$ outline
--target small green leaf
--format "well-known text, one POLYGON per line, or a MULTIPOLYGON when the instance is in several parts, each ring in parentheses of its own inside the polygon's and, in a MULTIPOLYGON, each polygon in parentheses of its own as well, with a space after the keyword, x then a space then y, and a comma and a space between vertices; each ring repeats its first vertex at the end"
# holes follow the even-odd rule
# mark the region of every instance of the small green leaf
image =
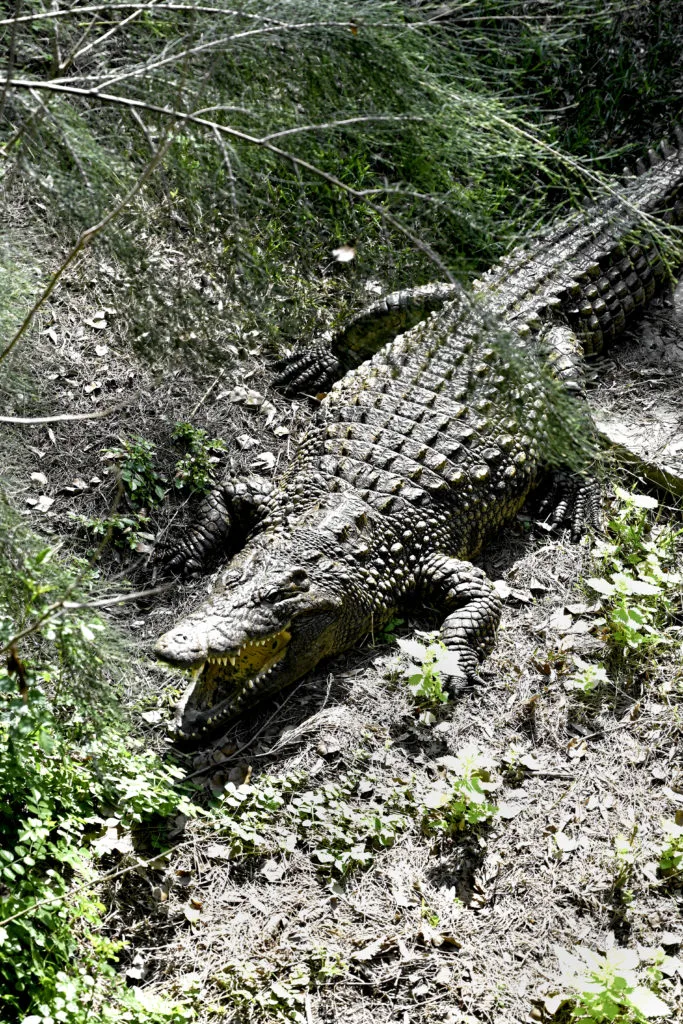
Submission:
POLYGON ((426 647, 414 640, 399 638, 397 643, 402 652, 414 661, 421 663, 425 657, 426 653, 426 647))
POLYGON ((607 596, 611 596, 614 594, 616 589, 614 585, 606 580, 601 578, 587 578, 585 582, 593 589, 598 592, 607 596))
POLYGON ((638 986, 626 995, 626 1001, 635 1009, 647 1018, 658 1017, 671 1014, 671 1008, 653 992, 648 988, 644 986, 638 986))

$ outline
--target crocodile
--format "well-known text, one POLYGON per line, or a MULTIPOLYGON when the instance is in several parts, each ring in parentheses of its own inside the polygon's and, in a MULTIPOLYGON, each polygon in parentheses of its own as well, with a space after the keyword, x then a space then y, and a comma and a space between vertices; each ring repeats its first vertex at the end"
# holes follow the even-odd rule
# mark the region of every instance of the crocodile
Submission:
POLYGON ((466 291, 458 285, 432 285, 392 295, 280 365, 280 385, 319 394, 319 404, 290 464, 275 483, 256 477, 227 478, 205 498, 192 527, 177 545, 169 566, 178 573, 199 572, 218 557, 224 561, 209 597, 156 642, 156 656, 192 674, 176 718, 177 739, 195 742, 219 730, 252 705, 304 676, 325 658, 350 649, 401 611, 433 610, 441 621, 441 638, 459 668, 441 679, 452 694, 481 681, 478 665, 492 649, 502 606, 494 585, 472 561, 489 535, 516 515, 530 492, 544 481, 542 509, 556 523, 570 525, 574 534, 599 521, 599 498, 583 463, 569 457, 573 449, 590 452, 591 424, 584 393, 584 356, 599 353, 655 295, 670 284, 672 268, 650 226, 656 217, 675 224, 683 223, 683 131, 678 130, 676 147, 664 142, 638 174, 610 189, 607 198, 574 213, 515 250, 466 291))

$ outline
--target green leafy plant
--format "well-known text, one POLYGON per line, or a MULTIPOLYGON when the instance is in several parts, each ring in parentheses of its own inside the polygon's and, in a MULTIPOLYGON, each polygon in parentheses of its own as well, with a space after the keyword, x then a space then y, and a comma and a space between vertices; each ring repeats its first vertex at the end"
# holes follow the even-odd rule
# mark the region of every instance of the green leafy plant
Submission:
MULTIPOLYGON (((621 1024, 641 1024, 654 1018, 669 1016, 670 1008, 651 987, 662 979, 662 969, 643 975, 641 956, 637 951, 614 947, 602 955, 584 946, 578 946, 571 952, 561 947, 556 948, 562 971, 562 986, 572 994, 566 997, 571 1003, 571 1020, 599 1023, 614 1022, 621 1024)), ((659 951, 655 959, 659 966, 666 965, 666 957, 659 951)))
POLYGON ((214 483, 214 471, 220 460, 218 453, 225 450, 225 442, 216 438, 210 438, 204 429, 194 427, 190 423, 182 422, 175 425, 172 436, 185 453, 175 464, 173 481, 176 488, 198 494, 203 494, 209 491, 214 483))
POLYGON ((113 817, 128 838, 140 825, 153 826, 156 833, 166 817, 194 810, 177 784, 183 773, 142 746, 116 711, 109 672, 117 659, 114 641, 88 607, 50 614, 49 610, 68 598, 76 605, 84 600, 90 580, 84 567, 63 564, 15 521, 9 510, 0 506, 0 543, 5 557, 0 562, 0 649, 5 649, 0 675, 0 1016, 10 1024, 28 1020, 35 1024, 81 1024, 98 1019, 105 1006, 112 1022, 182 1021, 188 1018, 181 1006, 162 1004, 153 1013, 138 1002, 114 969, 122 944, 106 938, 103 924, 107 909, 97 895, 99 863, 105 849, 98 845, 113 817))
POLYGON ((238 786, 228 781, 223 791, 216 799, 216 810, 226 812, 215 816, 215 822, 221 836, 228 839, 231 857, 273 852, 279 848, 273 833, 273 826, 280 818, 292 793, 305 784, 306 776, 302 773, 292 773, 279 777, 263 776, 253 783, 246 783, 238 786))
POLYGON ((156 470, 154 462, 156 446, 152 441, 137 436, 123 441, 121 446, 105 450, 102 456, 107 460, 115 460, 118 464, 119 476, 124 486, 126 495, 133 506, 141 506, 150 507, 158 504, 165 496, 167 492, 165 478, 156 470))
POLYGON ((496 787, 491 781, 491 774, 488 761, 475 746, 467 745, 456 757, 447 756, 440 758, 439 762, 447 771, 447 783, 433 788, 424 796, 421 819, 422 831, 428 835, 455 836, 469 828, 489 823, 498 812, 498 808, 487 800, 487 793, 496 787))
POLYGON ((351 773, 342 776, 337 782, 302 791, 307 777, 299 772, 280 778, 263 777, 255 783, 236 786, 230 782, 217 801, 218 807, 227 809, 227 817, 216 819, 216 826, 221 836, 229 838, 231 856, 292 852, 297 847, 308 851, 321 872, 343 877, 355 869, 370 867, 378 850, 391 846, 408 824, 414 804, 410 785, 398 787, 379 795, 374 793, 374 785, 367 776, 351 773))
POLYGON ((132 516, 127 516, 116 514, 106 518, 89 517, 79 514, 69 513, 70 517, 78 524, 87 535, 99 540, 110 537, 112 544, 115 548, 140 552, 147 552, 152 550, 151 546, 154 540, 154 535, 148 531, 149 517, 138 513, 132 516))
POLYGON ((399 648, 408 661, 406 684, 420 706, 434 707, 448 702, 448 695, 442 687, 441 672, 454 675, 462 675, 462 668, 457 654, 448 650, 442 642, 438 640, 434 634, 417 634, 424 637, 424 640, 402 638, 397 641, 399 648))
POLYGON ((605 618, 605 634, 614 653, 624 660, 675 642, 675 638, 667 628, 676 610, 680 611, 683 575, 673 568, 680 532, 669 526, 652 527, 649 516, 658 506, 657 500, 647 495, 631 494, 616 487, 615 513, 607 526, 612 540, 597 543, 596 550, 600 555, 604 576, 587 578, 586 584, 601 596, 605 618))
POLYGON ((382 642, 392 644, 396 642, 396 630, 405 624, 405 620, 399 617, 394 617, 389 620, 383 628, 379 636, 382 642))
POLYGON ((677 813, 675 820, 667 819, 662 824, 665 834, 665 839, 659 853, 659 870, 666 878, 679 878, 683 869, 683 814, 677 813))
POLYGON ((611 681, 604 666, 600 664, 592 664, 582 659, 574 653, 573 658, 577 671, 569 675, 564 681, 565 689, 575 691, 584 696, 589 696, 602 687, 610 685, 611 681))
POLYGON ((321 870, 344 876, 356 868, 367 868, 373 861, 377 850, 391 846, 406 827, 409 819, 405 812, 411 804, 410 790, 406 786, 391 791, 382 798, 373 797, 359 806, 351 801, 360 780, 351 777, 296 796, 292 799, 292 808, 298 830, 305 838, 306 843, 321 870))

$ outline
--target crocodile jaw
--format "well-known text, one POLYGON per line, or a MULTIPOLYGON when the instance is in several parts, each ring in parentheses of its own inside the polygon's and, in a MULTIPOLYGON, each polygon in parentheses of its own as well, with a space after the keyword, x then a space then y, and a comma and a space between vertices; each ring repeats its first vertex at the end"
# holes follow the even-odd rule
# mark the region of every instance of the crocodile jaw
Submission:
POLYGON ((215 731, 221 723, 239 713, 244 700, 257 701, 283 685, 278 668, 282 666, 291 637, 288 624, 279 630, 263 637, 247 639, 238 647, 216 653, 208 653, 190 665, 183 664, 179 652, 172 654, 175 630, 158 640, 156 651, 163 659, 190 670, 191 680, 176 709, 174 732, 178 740, 198 738, 203 734, 215 731))

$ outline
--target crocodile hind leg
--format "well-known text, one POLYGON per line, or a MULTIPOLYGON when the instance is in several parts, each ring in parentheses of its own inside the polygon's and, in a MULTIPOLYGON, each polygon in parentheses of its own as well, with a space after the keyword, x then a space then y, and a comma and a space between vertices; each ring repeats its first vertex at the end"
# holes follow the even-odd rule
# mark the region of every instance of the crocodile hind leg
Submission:
POLYGON ((193 524, 185 535, 162 551, 161 560, 170 571, 186 577, 204 571, 224 550, 237 534, 244 536, 258 519, 273 488, 272 482, 263 477, 255 476, 226 478, 221 484, 202 499, 193 516, 193 524))
MULTIPOLYGON (((602 525, 600 508, 601 494, 599 483, 595 479, 566 470, 556 469, 547 474, 543 496, 537 510, 538 518, 547 519, 552 527, 569 526, 572 541, 577 542, 587 526, 600 530, 602 525)), ((583 345, 579 337, 568 326, 561 324, 549 324, 540 331, 539 343, 553 374, 576 402, 584 403, 583 415, 587 424, 594 433, 595 429, 586 401, 583 345)))
POLYGON ((460 285, 440 282, 394 292, 378 300, 359 312, 334 331, 327 332, 308 348, 296 351, 275 363, 275 386, 288 394, 304 393, 316 394, 327 390, 350 369, 358 366, 396 336, 427 317, 430 312, 440 309, 444 303, 457 297, 461 292, 460 285))
POLYGON ((441 637, 447 649, 457 655, 459 670, 449 673, 441 672, 442 683, 450 693, 455 694, 470 685, 483 683, 478 674, 479 663, 492 650, 502 611, 501 601, 493 585, 484 572, 470 563, 440 554, 428 558, 422 574, 426 598, 448 612, 441 626, 441 637))

